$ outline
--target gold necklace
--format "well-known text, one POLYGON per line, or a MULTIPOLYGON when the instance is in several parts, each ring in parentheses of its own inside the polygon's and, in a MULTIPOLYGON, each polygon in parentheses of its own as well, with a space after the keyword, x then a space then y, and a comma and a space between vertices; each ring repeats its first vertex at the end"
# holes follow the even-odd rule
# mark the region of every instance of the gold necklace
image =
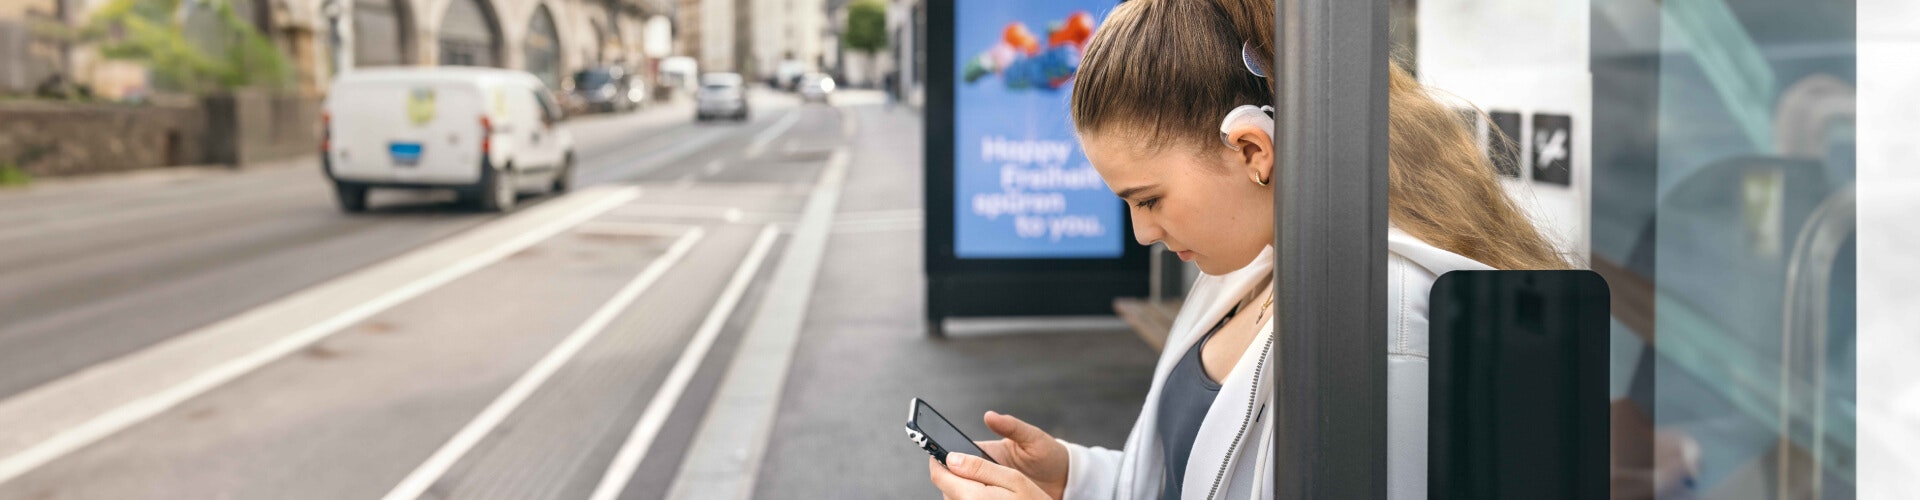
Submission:
MULTIPOLYGON (((1269 292, 1267 300, 1263 304, 1259 313, 1255 320, 1255 324, 1258 325, 1261 320, 1263 320, 1274 299, 1274 294, 1269 292)), ((1236 306, 1234 311, 1238 311, 1245 306, 1236 306)), ((1269 281, 1267 291, 1271 292, 1271 281, 1269 281)))
POLYGON ((1263 319, 1270 306, 1272 305, 1274 297, 1270 292, 1268 297, 1261 309, 1260 314, 1256 319, 1256 323, 1263 319))

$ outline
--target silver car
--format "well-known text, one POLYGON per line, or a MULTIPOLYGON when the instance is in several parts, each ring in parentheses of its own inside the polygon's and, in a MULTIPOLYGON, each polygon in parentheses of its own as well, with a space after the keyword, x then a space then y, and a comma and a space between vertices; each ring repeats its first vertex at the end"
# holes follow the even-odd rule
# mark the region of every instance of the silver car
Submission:
POLYGON ((809 102, 829 103, 829 98, 835 87, 835 83, 832 78, 820 73, 811 73, 802 77, 798 87, 799 93, 804 101, 809 102))
POLYGON ((743 121, 749 117, 749 108, 745 97, 744 80, 742 76, 736 73, 708 73, 702 76, 700 88, 696 93, 697 110, 696 115, 697 120, 702 121, 718 117, 729 117, 736 120, 743 121))

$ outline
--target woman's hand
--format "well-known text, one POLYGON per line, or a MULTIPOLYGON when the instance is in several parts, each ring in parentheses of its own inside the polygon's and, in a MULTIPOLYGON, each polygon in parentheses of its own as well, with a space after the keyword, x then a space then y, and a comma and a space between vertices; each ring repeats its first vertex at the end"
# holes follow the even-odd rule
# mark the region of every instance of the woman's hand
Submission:
POLYGON ((951 451, 947 456, 947 462, 944 466, 932 457, 928 457, 931 482, 942 492, 944 500, 1044 500, 1052 498, 1024 474, 1011 468, 993 463, 981 458, 951 451))
POLYGON ((1069 453, 1066 447, 1042 430, 1011 416, 989 411, 985 414, 984 421, 988 428, 1004 439, 975 442, 995 460, 1023 474, 1052 499, 1062 499, 1068 475, 1069 453))

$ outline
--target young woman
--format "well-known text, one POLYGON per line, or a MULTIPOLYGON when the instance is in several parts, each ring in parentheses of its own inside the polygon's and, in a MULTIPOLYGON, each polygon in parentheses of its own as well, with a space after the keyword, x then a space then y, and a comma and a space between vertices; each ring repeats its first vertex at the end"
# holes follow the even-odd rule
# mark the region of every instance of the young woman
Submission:
MULTIPOLYGON (((1273 388, 1260 385, 1262 372, 1274 369, 1271 271, 1273 264, 1272 118, 1260 106, 1272 106, 1272 81, 1260 75, 1271 65, 1275 7, 1271 0, 1131 0, 1116 7, 1089 43, 1071 96, 1072 117, 1088 158, 1111 190, 1127 202, 1140 244, 1162 244, 1202 270, 1169 334, 1144 406, 1122 451, 1058 442, 1039 429, 1008 415, 987 412, 984 423, 1004 439, 979 443, 999 464, 953 453, 945 467, 929 459, 930 478, 948 499, 1051 498, 1087 499, 1268 498, 1272 443, 1266 420, 1273 388)), ((1389 497, 1424 498, 1427 362, 1426 296, 1436 276, 1455 269, 1542 269, 1567 267, 1567 262, 1506 197, 1489 162, 1454 111, 1436 102, 1414 79, 1396 66, 1389 70, 1389 332, 1389 344, 1389 497)))

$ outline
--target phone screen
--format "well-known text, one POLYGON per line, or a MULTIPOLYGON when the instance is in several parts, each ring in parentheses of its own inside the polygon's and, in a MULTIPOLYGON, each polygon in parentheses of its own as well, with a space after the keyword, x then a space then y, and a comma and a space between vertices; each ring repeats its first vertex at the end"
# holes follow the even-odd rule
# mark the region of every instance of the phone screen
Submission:
POLYGON ((925 402, 916 400, 913 422, 930 440, 946 450, 977 456, 993 461, 991 457, 981 449, 969 438, 925 402))

